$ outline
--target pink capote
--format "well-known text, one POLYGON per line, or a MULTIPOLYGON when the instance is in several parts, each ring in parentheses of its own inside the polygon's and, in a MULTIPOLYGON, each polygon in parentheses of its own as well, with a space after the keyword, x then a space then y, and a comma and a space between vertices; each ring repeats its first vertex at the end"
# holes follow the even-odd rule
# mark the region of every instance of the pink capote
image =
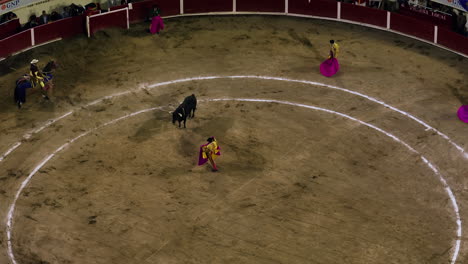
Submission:
POLYGON ((463 105, 458 109, 457 114, 460 120, 466 123, 468 123, 468 105, 463 105))
POLYGON ((164 29, 164 24, 163 20, 160 16, 156 16, 152 18, 151 27, 150 32, 153 34, 159 33, 160 31, 160 30, 164 29))
POLYGON ((320 64, 320 70, 321 74, 327 77, 331 77, 332 76, 338 72, 340 67, 337 59, 335 58, 331 58, 326 60, 320 64))
MULTIPOLYGON (((205 144, 204 144, 200 146, 199 157, 198 165, 200 166, 206 163, 209 159, 207 158, 203 158, 203 153, 202 155, 203 150, 202 150, 204 146, 206 146, 211 143, 207 143, 205 144)), ((221 154, 221 153, 219 150, 218 153, 214 154, 220 156, 221 154)), ((219 145, 217 149, 220 150, 220 149, 219 145)))

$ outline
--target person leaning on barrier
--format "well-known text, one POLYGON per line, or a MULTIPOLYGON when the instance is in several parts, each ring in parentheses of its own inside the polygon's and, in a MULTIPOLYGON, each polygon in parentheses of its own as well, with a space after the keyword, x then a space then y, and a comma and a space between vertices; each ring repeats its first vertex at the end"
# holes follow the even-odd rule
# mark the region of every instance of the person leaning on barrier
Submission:
POLYGON ((50 21, 56 21, 62 19, 62 17, 58 12, 54 11, 53 11, 50 16, 50 21))
POLYGON ((30 64, 30 74, 32 82, 31 81, 33 88, 38 84, 43 88, 45 87, 45 85, 43 81, 44 79, 42 74, 39 70, 37 66, 37 63, 40 62, 36 59, 33 59, 30 64))
POLYGON ((38 25, 36 14, 35 16, 34 14, 29 17, 29 21, 24 25, 23 29, 26 30, 30 28, 32 28, 38 26, 39 24, 38 25))
POLYGON ((50 16, 47 14, 45 10, 43 10, 41 15, 39 19, 39 23, 41 24, 45 24, 49 23, 50 16))

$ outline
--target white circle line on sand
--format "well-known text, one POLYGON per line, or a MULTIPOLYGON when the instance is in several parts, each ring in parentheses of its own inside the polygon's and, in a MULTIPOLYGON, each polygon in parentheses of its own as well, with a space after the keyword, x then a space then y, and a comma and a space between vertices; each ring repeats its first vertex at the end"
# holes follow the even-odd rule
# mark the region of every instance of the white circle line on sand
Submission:
MULTIPOLYGON (((379 104, 413 120, 425 127, 428 130, 432 130, 447 141, 461 153, 463 157, 468 159, 468 153, 465 152, 464 148, 457 144, 446 135, 428 124, 422 120, 409 113, 392 106, 378 99, 358 92, 343 88, 318 82, 277 77, 250 75, 239 75, 235 76, 216 76, 194 77, 175 80, 152 84, 147 86, 141 86, 136 89, 117 93, 95 100, 80 107, 86 107, 94 105, 103 101, 104 100, 128 94, 134 91, 145 89, 153 89, 153 88, 167 85, 192 81, 201 80, 230 79, 259 79, 280 81, 300 83, 324 87, 341 91, 365 98, 371 101, 379 104)), ((32 134, 38 133, 47 127, 73 113, 75 111, 70 111, 57 118, 46 121, 46 123, 39 128, 31 131, 24 135, 23 138, 26 139, 30 138, 32 134)), ((0 157, 0 163, 12 152, 21 145, 21 142, 17 142, 4 153, 0 157)))
MULTIPOLYGON (((382 129, 358 119, 345 114, 324 108, 304 104, 300 104, 286 101, 263 99, 235 98, 222 98, 220 99, 216 99, 198 100, 201 102, 237 101, 250 102, 259 102, 274 103, 299 107, 320 111, 340 116, 359 123, 380 132, 406 147, 410 151, 420 156, 421 160, 438 176, 446 191, 452 203, 456 217, 457 231, 457 236, 455 242, 455 246, 450 264, 455 264, 458 257, 461 242, 462 224, 456 199, 450 187, 443 176, 433 164, 421 154, 413 148, 411 146, 394 135, 382 129)), ((131 113, 105 123, 95 128, 89 130, 70 140, 58 148, 39 163, 21 184, 9 209, 7 216, 6 228, 8 249, 8 256, 13 264, 18 264, 14 256, 12 244, 12 238, 11 234, 13 226, 13 217, 17 200, 18 200, 23 190, 28 184, 34 175, 51 159, 58 153, 74 142, 94 131, 127 118, 135 116, 139 114, 155 110, 159 110, 164 107, 155 107, 131 113)))

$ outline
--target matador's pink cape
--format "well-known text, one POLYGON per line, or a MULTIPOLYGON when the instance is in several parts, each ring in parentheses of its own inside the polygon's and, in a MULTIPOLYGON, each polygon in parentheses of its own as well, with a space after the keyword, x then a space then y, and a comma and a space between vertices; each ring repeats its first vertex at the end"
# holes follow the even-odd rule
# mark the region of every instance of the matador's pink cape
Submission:
POLYGON ((152 18, 151 27, 150 32, 153 34, 159 33, 160 30, 164 29, 164 24, 163 20, 160 16, 156 16, 152 18))
POLYGON ((466 123, 468 123, 468 105, 463 105, 458 109, 457 114, 460 120, 466 123))
POLYGON ((327 77, 331 77, 332 76, 338 72, 340 67, 337 59, 335 58, 330 58, 321 63, 320 68, 320 70, 321 74, 327 77))
POLYGON ((217 158, 216 157, 221 155, 220 151, 220 147, 217 145, 217 141, 213 141, 212 143, 207 143, 203 145, 200 146, 199 157, 198 165, 200 166, 204 164, 209 160, 205 153, 203 151, 203 147, 207 146, 213 143, 215 143, 215 155, 213 155, 213 159, 217 158))

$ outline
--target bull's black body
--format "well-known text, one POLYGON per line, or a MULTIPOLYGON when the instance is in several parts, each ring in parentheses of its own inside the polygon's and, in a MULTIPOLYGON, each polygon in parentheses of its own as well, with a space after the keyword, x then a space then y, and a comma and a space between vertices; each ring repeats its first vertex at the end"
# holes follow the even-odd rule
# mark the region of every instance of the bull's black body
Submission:
POLYGON ((184 124, 184 128, 186 128, 186 121, 187 117, 189 118, 193 118, 195 114, 197 102, 197 100, 194 94, 192 94, 192 95, 185 98, 182 104, 177 107, 177 108, 173 113, 173 119, 172 121, 174 125, 177 120, 179 123, 179 127, 180 129, 182 120, 184 124))

